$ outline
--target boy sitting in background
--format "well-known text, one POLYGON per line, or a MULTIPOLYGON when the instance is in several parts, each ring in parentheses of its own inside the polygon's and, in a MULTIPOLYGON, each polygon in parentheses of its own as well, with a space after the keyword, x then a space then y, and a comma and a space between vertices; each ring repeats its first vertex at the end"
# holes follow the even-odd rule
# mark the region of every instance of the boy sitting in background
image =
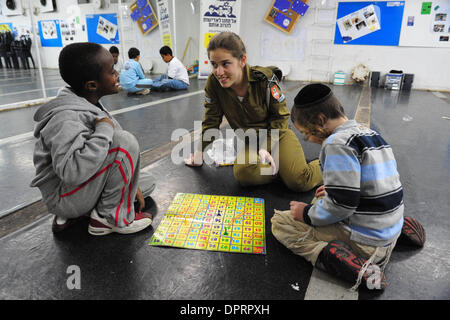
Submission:
POLYGON ((52 227, 54 233, 62 231, 87 214, 91 214, 88 232, 93 235, 104 235, 114 232, 125 234, 139 232, 152 224, 152 216, 147 210, 151 200, 148 196, 153 190, 155 186, 150 176, 140 171, 140 153, 138 142, 132 134, 121 129, 120 125, 101 104, 100 98, 118 92, 117 73, 114 69, 113 57, 107 50, 98 44, 85 42, 70 44, 62 49, 59 58, 59 67, 62 78, 71 87, 63 87, 56 98, 39 107, 34 116, 36 123, 34 135, 38 140, 35 145, 33 160, 37 172, 30 186, 39 188, 49 212, 55 215, 52 227), (135 197, 138 202, 133 204, 135 197))
MULTIPOLYGON (((361 126, 355 121, 347 118, 341 105, 328 86, 321 84, 310 84, 301 89, 295 99, 291 114, 292 122, 308 141, 322 145, 319 158, 324 184, 316 190, 316 201, 309 205, 303 202, 291 201, 289 211, 276 211, 272 219, 272 232, 277 239, 296 254, 302 256, 318 268, 351 282, 356 282, 354 289, 362 282, 368 289, 383 289, 387 286, 384 271, 397 240, 402 232, 404 204, 402 187, 397 170, 397 166, 391 146, 375 131, 361 126)), ((423 247, 424 233, 420 226, 414 233, 422 238, 419 242, 423 247)))
POLYGON ((115 46, 111 46, 109 50, 109 51, 113 57, 114 61, 114 68, 120 75, 121 70, 123 66, 123 62, 121 58, 119 58, 119 49, 115 46))
POLYGON ((129 49, 128 54, 130 60, 126 61, 120 73, 119 79, 121 85, 123 89, 127 90, 129 94, 145 95, 150 93, 150 89, 146 88, 139 87, 139 85, 146 86, 150 85, 154 82, 150 79, 145 78, 142 66, 139 62, 140 58, 140 51, 135 47, 129 49))
POLYGON ((160 50, 160 54, 164 62, 168 63, 168 72, 153 80, 153 84, 151 86, 152 90, 158 91, 181 90, 186 90, 190 83, 186 67, 182 64, 180 60, 173 56, 171 48, 167 46, 163 46, 160 50))

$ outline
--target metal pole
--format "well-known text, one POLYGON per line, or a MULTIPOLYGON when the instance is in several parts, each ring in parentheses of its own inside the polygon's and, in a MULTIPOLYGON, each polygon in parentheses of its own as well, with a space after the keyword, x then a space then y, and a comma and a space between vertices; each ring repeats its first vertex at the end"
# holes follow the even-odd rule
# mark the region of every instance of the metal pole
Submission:
POLYGON ((119 38, 122 54, 122 61, 126 62, 126 59, 124 59, 125 55, 124 42, 124 38, 123 23, 121 6, 122 2, 121 0, 118 0, 119 21, 120 26, 119 29, 120 31, 119 38))
POLYGON ((34 22, 32 7, 32 0, 29 0, 29 7, 30 15, 32 30, 35 40, 37 55, 37 59, 39 71, 40 78, 42 86, 42 90, 44 99, 48 98, 46 92, 45 87, 44 78, 42 68, 40 52, 37 41, 38 39, 38 35, 37 35, 35 27, 34 22))
POLYGON ((174 56, 178 56, 176 52, 176 13, 175 4, 175 0, 172 0, 173 14, 173 19, 172 17, 173 23, 173 39, 172 46, 173 46, 172 50, 174 54, 174 56))

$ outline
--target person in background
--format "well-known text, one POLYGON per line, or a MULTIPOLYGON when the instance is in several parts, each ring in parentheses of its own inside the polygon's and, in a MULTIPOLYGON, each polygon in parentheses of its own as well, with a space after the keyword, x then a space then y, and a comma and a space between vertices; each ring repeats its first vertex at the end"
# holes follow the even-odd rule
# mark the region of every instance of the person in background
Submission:
POLYGON ((142 66, 139 62, 140 58, 140 52, 137 48, 131 47, 128 52, 129 60, 125 62, 119 76, 119 80, 120 84, 124 90, 128 91, 129 94, 145 95, 150 93, 150 90, 146 87, 152 84, 153 80, 146 78, 144 74, 142 66))
POLYGON ((152 90, 157 91, 183 90, 187 89, 190 83, 186 67, 182 64, 180 60, 173 56, 171 48, 167 46, 163 46, 159 51, 162 58, 164 62, 168 63, 168 69, 167 74, 164 74, 157 78, 153 80, 151 87, 152 90))

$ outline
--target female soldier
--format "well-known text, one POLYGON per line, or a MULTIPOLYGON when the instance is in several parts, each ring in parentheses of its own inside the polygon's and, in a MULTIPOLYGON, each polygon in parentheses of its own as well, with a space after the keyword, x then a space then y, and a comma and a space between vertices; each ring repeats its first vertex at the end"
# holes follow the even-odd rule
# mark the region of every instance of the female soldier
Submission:
MULTIPOLYGON (((318 160, 307 163, 301 145, 293 131, 288 128, 288 124, 290 113, 286 106, 286 100, 273 76, 272 70, 268 68, 249 66, 246 62, 247 57, 245 47, 239 36, 231 32, 222 32, 211 39, 207 49, 208 54, 212 67, 212 72, 207 81, 205 89, 205 111, 202 126, 202 137, 208 129, 218 129, 224 115, 232 128, 246 130, 253 129, 257 132, 262 129, 268 129, 267 148, 261 147, 263 140, 256 146, 246 143, 244 148, 239 154, 234 164, 234 176, 240 184, 245 186, 267 184, 274 180, 276 171, 290 190, 299 191, 307 191, 322 183, 318 160), (273 129, 278 129, 278 140, 274 144, 272 135, 273 129), (263 174, 263 169, 272 166, 273 174, 263 174), (279 162, 274 160, 270 153, 279 155, 279 162), (270 97, 266 95, 268 87, 271 93, 270 97), (263 163, 267 159, 271 165, 263 163), (258 161, 247 161, 252 158, 258 161)), ((184 162, 190 166, 201 166, 203 162, 203 151, 210 142, 202 139, 201 150, 196 151, 184 162)))

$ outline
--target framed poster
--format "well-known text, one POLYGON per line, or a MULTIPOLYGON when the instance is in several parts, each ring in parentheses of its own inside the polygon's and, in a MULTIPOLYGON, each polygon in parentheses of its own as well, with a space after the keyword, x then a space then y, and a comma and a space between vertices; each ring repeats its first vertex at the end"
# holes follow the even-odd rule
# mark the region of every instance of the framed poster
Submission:
POLYGON ((264 20, 278 29, 286 33, 290 34, 294 28, 300 16, 304 16, 309 7, 307 3, 309 0, 300 1, 302 0, 274 0, 268 10, 264 19, 264 20))
POLYGON ((138 26, 142 33, 144 35, 148 33, 154 29, 158 24, 158 19, 155 12, 152 7, 148 0, 138 0, 131 4, 129 8, 131 12, 130 16, 133 21, 137 22, 138 26))
POLYGON ((100 44, 119 44, 119 36, 117 20, 117 14, 115 13, 113 14, 90 14, 86 15, 86 22, 88 38, 88 41, 100 44))
POLYGON ((60 20, 42 20, 38 21, 38 25, 40 38, 42 47, 63 47, 60 26, 60 20))
POLYGON ((359 45, 373 45, 398 46, 399 42, 405 1, 373 1, 371 2, 339 2, 338 6, 336 26, 335 31, 334 44, 359 45))

